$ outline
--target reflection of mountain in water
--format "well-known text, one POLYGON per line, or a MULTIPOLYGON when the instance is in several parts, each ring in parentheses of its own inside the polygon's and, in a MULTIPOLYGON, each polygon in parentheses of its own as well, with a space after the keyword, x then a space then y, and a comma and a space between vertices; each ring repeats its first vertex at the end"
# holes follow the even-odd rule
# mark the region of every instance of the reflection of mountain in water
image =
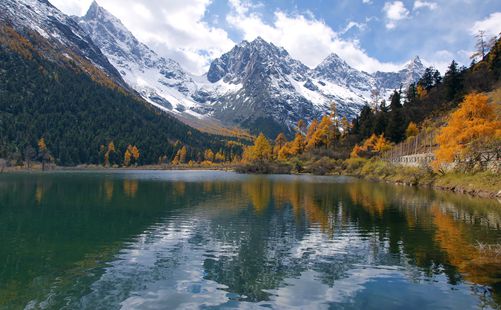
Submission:
MULTIPOLYGON (((183 173, 167 174, 141 173, 81 176, 70 181, 61 176, 20 180, 14 188, 1 182, 0 202, 23 196, 22 201, 0 211, 0 227, 6 227, 16 208, 24 209, 23 221, 29 224, 18 231, 28 249, 32 235, 39 234, 42 246, 33 250, 43 255, 72 248, 72 254, 61 257, 58 281, 50 293, 38 290, 39 297, 20 294, 40 302, 50 295, 46 301, 55 306, 68 302, 75 307, 137 308, 171 306, 204 306, 269 305, 275 307, 301 307, 330 304, 347 305, 379 295, 378 306, 390 302, 407 302, 405 295, 413 292, 445 305, 461 302, 462 306, 479 304, 480 299, 472 296, 467 281, 494 286, 499 285, 500 260, 476 247, 476 240, 492 244, 500 238, 501 211, 490 203, 406 188, 341 179, 285 176, 263 177, 216 173, 183 173), (51 225, 46 226, 35 220, 35 214, 51 225), (391 290, 398 290, 402 294, 390 296, 391 290)), ((27 282, 46 270, 47 261, 43 260, 26 278, 27 282)), ((4 293, 16 288, 3 281, 1 287, 4 293)), ((487 290, 477 294, 487 293, 482 302, 490 303, 487 290)), ((493 296, 499 301, 499 293, 496 288, 493 296)), ((48 282, 57 280, 47 275, 48 282)))

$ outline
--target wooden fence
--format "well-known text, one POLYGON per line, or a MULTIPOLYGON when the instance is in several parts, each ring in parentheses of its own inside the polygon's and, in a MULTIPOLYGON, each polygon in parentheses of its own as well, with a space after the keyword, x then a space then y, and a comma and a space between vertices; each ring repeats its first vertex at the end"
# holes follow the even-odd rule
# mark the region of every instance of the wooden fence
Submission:
POLYGON ((405 141, 395 146, 390 150, 381 154, 381 159, 394 163, 398 163, 411 166, 418 166, 429 163, 434 160, 434 151, 438 146, 435 141, 436 133, 435 129, 434 130, 426 131, 420 133, 416 136, 409 138, 405 141))

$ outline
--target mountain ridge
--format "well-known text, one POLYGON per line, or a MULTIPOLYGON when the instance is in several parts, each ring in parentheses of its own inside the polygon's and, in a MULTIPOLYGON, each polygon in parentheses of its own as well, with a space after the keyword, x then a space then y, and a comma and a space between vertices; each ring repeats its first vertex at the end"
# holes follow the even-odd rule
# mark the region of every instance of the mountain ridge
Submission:
POLYGON ((263 130, 270 138, 282 131, 291 136, 298 120, 303 119, 308 123, 328 112, 332 102, 336 102, 338 114, 351 119, 359 113, 362 107, 370 102, 372 92, 377 88, 384 98, 392 91, 417 80, 425 69, 422 65, 407 66, 398 72, 378 72, 373 75, 353 68, 336 54, 331 54, 315 68, 310 68, 292 57, 283 47, 279 47, 259 37, 252 41, 243 41, 219 57, 213 60, 207 73, 202 76, 195 76, 184 70, 180 64, 171 59, 162 57, 135 37, 118 19, 94 1, 85 15, 81 17, 68 17, 47 2, 39 0, 7 0, 1 4, 15 21, 14 11, 27 18, 17 18, 24 27, 31 27, 54 42, 61 33, 67 35, 63 43, 75 50, 82 46, 80 54, 105 72, 107 76, 118 84, 138 94, 152 105, 177 117, 187 123, 188 121, 221 123, 225 126, 246 128, 255 134, 263 130), (56 29, 56 35, 51 34, 52 28, 56 29))

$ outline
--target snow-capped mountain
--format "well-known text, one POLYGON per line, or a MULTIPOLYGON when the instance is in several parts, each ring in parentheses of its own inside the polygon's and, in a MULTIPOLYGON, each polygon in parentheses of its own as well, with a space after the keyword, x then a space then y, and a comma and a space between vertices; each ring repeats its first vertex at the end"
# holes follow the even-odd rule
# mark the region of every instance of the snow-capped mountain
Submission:
POLYGON ((315 68, 311 69, 291 57, 286 50, 258 38, 251 42, 244 41, 229 52, 212 62, 207 78, 210 83, 220 81, 242 87, 219 98, 212 105, 212 115, 221 120, 238 124, 255 131, 264 129, 272 136, 279 131, 291 132, 299 119, 311 120, 329 112, 332 102, 336 103, 338 113, 349 118, 355 117, 363 106, 372 100, 371 93, 377 89, 381 99, 388 98, 394 89, 405 88, 420 78, 424 72, 424 67, 418 57, 396 73, 378 73, 374 75, 354 69, 336 54, 331 54, 315 68))
POLYGON ((397 73, 378 73, 374 75, 359 71, 351 67, 337 55, 332 54, 314 69, 310 69, 299 61, 292 58, 285 49, 276 46, 259 37, 251 42, 244 41, 211 63, 209 71, 204 76, 194 76, 184 71, 177 62, 160 56, 144 44, 138 41, 128 29, 114 16, 102 8, 94 1, 85 16, 74 18, 118 70, 124 80, 144 98, 151 103, 178 116, 189 115, 204 120, 216 119, 226 125, 243 127, 249 129, 254 133, 265 131, 271 137, 280 131, 291 132, 299 119, 310 121, 329 111, 332 102, 336 102, 339 114, 351 118, 359 112, 362 106, 370 101, 371 91, 378 88, 382 95, 386 95, 394 89, 418 79, 424 69, 418 58, 408 66, 397 73))
POLYGON ((103 75, 127 89, 134 90, 150 103, 183 118, 188 116, 204 122, 216 121, 231 126, 235 125, 249 129, 254 133, 262 131, 273 137, 279 131, 291 132, 299 119, 310 121, 328 111, 332 102, 336 102, 338 111, 343 116, 354 117, 365 103, 370 101, 371 90, 381 88, 383 94, 417 80, 425 70, 418 57, 399 72, 391 73, 378 72, 372 75, 353 68, 333 53, 314 69, 309 68, 289 55, 286 50, 260 38, 250 42, 244 41, 211 63, 209 71, 204 76, 195 76, 187 72, 175 61, 160 56, 146 45, 138 41, 121 22, 94 2, 84 17, 68 17, 45 0, 1 0, 0 5, 0 22, 31 38, 35 33, 46 45, 35 46, 49 59, 69 65, 75 64, 91 75, 103 75))
POLYGON ((244 41, 219 58, 213 61, 207 74, 208 81, 212 83, 224 82, 235 86, 236 90, 219 98, 212 105, 212 115, 224 121, 242 125, 243 127, 258 130, 263 129, 271 136, 280 131, 288 131, 299 118, 309 120, 320 115, 320 109, 314 106, 324 104, 324 98, 315 90, 307 89, 309 68, 291 57, 285 50, 265 41, 261 37, 251 42, 244 41), (312 100, 314 96, 319 97, 312 100))
POLYGON ((205 78, 194 76, 184 71, 178 63, 172 59, 161 57, 146 45, 138 41, 130 31, 118 19, 101 7, 94 0, 85 16, 74 18, 119 71, 124 80, 145 99, 154 105, 164 110, 169 111, 178 116, 183 114, 200 118, 210 118, 206 105, 215 100, 214 96, 225 93, 227 89, 223 83, 216 84, 208 83, 205 78), (204 85, 210 85, 209 89, 204 89, 204 85))
POLYGON ((182 111, 194 104, 189 100, 185 100, 196 90, 196 86, 192 79, 175 61, 160 57, 156 53, 140 42, 127 30, 119 20, 102 8, 94 1, 85 16, 76 19, 78 23, 87 33, 110 61, 119 71, 124 80, 144 98, 157 106, 170 110, 176 109, 182 111))
POLYGON ((119 73, 106 57, 87 34, 72 18, 64 14, 45 0, 2 0, 0 3, 0 23, 5 26, 12 27, 18 32, 33 40, 35 47, 39 48, 45 57, 58 62, 71 62, 78 65, 82 70, 91 74, 93 70, 89 66, 95 66, 115 82, 120 85, 127 86, 119 73), (34 33, 43 38, 44 43, 33 37, 34 33))
POLYGON ((387 90, 398 89, 402 86, 404 90, 412 83, 418 81, 424 73, 425 67, 417 55, 413 60, 406 64, 404 68, 398 72, 382 72, 378 71, 374 74, 378 87, 387 90))

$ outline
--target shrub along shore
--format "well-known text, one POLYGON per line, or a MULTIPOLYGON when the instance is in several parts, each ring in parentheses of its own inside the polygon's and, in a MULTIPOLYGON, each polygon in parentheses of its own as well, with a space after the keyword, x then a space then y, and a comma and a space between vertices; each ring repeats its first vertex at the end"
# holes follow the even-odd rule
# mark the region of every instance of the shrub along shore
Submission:
MULTIPOLYGON (((427 187, 487 198, 501 197, 501 178, 495 173, 486 171, 473 173, 450 172, 445 174, 435 173, 432 169, 424 167, 418 168, 400 166, 378 159, 353 158, 344 160, 337 160, 325 157, 315 160, 304 161, 297 158, 291 161, 285 162, 264 161, 260 163, 250 163, 239 165, 215 164, 209 165, 155 165, 109 168, 97 165, 82 165, 74 167, 59 167, 52 164, 45 169, 51 171, 94 171, 117 170, 206 170, 235 171, 239 173, 270 174, 306 174, 340 176, 351 176, 369 180, 413 186, 427 187)), ((37 163, 28 168, 24 167, 7 167, 0 171, 5 173, 28 172, 35 172, 42 171, 42 165, 37 163)))
POLYGON ((487 198, 492 198, 501 197, 501 178, 493 172, 483 171, 468 173, 457 172, 439 173, 434 172, 431 168, 422 167, 418 168, 397 165, 375 158, 370 159, 358 158, 352 158, 344 160, 336 160, 325 157, 318 160, 302 162, 298 160, 284 163, 271 162, 253 163, 245 164, 237 167, 236 171, 241 173, 286 174, 342 175, 356 177, 371 180, 413 186, 427 187, 487 198))

